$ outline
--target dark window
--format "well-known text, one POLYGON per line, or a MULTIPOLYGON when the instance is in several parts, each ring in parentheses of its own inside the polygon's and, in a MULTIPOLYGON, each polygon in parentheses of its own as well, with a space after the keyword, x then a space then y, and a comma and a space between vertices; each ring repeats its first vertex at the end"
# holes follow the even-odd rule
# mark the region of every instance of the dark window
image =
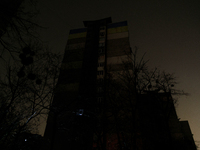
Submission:
POLYGON ((104 37, 105 36, 105 32, 100 32, 100 37, 104 37))
POLYGON ((97 67, 104 67, 104 62, 100 62, 100 64, 99 62, 97 67))
POLYGON ((104 66, 104 63, 103 62, 99 64, 101 68, 102 67, 104 66))
POLYGON ((99 78, 99 82, 102 83, 103 83, 104 79, 103 78, 99 78))
POLYGON ((103 87, 99 86, 101 87, 97 87, 97 91, 98 93, 102 93, 103 91, 103 87))
POLYGON ((105 41, 105 37, 101 37, 100 40, 101 41, 105 41))
POLYGON ((103 71, 97 71, 97 75, 103 75, 103 71))
POLYGON ((103 97, 97 97, 97 102, 100 103, 103 101, 103 97))
POLYGON ((100 26, 100 30, 104 30, 105 28, 103 25, 101 28, 100 26))
POLYGON ((99 47, 104 47, 105 45, 105 43, 99 43, 99 47))
POLYGON ((104 53, 104 47, 100 47, 99 50, 100 55, 102 53, 104 53))
POLYGON ((98 78, 97 80, 97 84, 102 85, 103 85, 103 83, 104 79, 102 78, 98 78))

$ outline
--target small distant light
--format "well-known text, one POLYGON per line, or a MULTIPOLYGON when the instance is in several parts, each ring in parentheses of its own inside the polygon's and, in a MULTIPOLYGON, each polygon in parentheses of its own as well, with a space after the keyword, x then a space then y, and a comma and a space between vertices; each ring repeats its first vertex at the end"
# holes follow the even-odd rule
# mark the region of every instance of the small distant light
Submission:
POLYGON ((24 140, 27 141, 27 139, 24 140))
POLYGON ((77 113, 75 114, 81 116, 82 116, 84 111, 83 109, 79 109, 77 113))

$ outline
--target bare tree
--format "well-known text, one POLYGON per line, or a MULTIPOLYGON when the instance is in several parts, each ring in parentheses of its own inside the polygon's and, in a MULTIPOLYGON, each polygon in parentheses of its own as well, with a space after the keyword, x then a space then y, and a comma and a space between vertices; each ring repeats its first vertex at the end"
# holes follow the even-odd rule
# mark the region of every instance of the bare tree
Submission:
POLYGON ((0 144, 2 148, 6 149, 10 148, 17 143, 20 135, 25 132, 30 132, 36 130, 39 123, 39 119, 45 116, 42 114, 47 114, 49 107, 53 98, 54 89, 57 81, 61 60, 61 56, 57 53, 53 53, 45 47, 43 47, 36 31, 39 26, 35 21, 36 16, 39 14, 36 6, 37 1, 27 0, 2 0, 0 3, 0 53, 1 69, 3 70, 0 79, 0 90, 1 88, 0 97, 0 144))
POLYGON ((37 36, 36 28, 40 26, 36 22, 35 24, 35 19, 38 13, 38 11, 36 8, 36 1, 28 0, 2 0, 0 3, 0 56, 1 60, 7 61, 9 59, 15 59, 16 57, 23 47, 27 46, 32 41, 39 41, 38 34, 37 36))
POLYGON ((0 87, 1 91, 0 96, 1 96, 0 103, 0 130, 1 134, 0 139, 0 145, 10 142, 14 143, 22 132, 29 132, 33 131, 37 128, 40 118, 43 114, 47 114, 54 95, 53 95, 59 72, 59 69, 61 61, 60 55, 53 53, 38 46, 34 45, 35 46, 25 47, 20 55, 24 55, 20 61, 15 61, 15 64, 9 65, 8 64, 6 77, 0 80, 0 87), (32 54, 34 51, 34 55, 32 54))
MULTIPOLYGON (((103 145, 104 145, 102 140, 103 136, 102 132, 106 132, 107 137, 107 141, 111 142, 106 144, 111 145, 116 149, 122 150, 123 149, 140 149, 141 144, 142 140, 141 133, 143 129, 142 125, 146 124, 141 119, 143 113, 148 113, 145 115, 159 113, 165 116, 157 119, 158 120, 157 124, 161 126, 158 129, 162 136, 158 135, 157 136, 166 141, 170 139, 168 121, 173 108, 174 99, 172 99, 171 95, 189 95, 180 90, 175 89, 177 83, 176 78, 173 74, 167 73, 156 68, 152 70, 148 68, 148 60, 145 60, 145 53, 141 59, 137 60, 137 47, 131 55, 129 54, 127 60, 123 62, 123 70, 115 72, 108 70, 108 74, 106 80, 106 102, 104 110, 102 111, 106 111, 98 116, 102 122, 102 120, 107 121, 106 130, 103 130, 103 123, 101 122, 98 133, 96 133, 99 145, 99 149, 103 149, 103 145), (156 110, 147 109, 149 108, 144 105, 148 105, 155 107, 156 110), (149 105, 148 99, 152 101, 149 105), (163 102, 163 99, 166 99, 166 102, 163 102), (106 119, 102 118, 106 117, 106 119)), ((152 128, 155 128, 156 123, 152 125, 152 128)), ((148 120, 148 116, 146 120, 148 120)), ((152 145, 152 147, 156 145, 152 145)))

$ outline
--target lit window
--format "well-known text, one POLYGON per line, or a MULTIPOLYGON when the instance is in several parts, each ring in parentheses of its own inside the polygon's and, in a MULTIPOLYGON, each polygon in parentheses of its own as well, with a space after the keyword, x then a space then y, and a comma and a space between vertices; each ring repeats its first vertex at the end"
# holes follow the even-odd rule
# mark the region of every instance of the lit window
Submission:
POLYGON ((84 111, 84 109, 79 109, 76 114, 77 115, 82 116, 84 111))

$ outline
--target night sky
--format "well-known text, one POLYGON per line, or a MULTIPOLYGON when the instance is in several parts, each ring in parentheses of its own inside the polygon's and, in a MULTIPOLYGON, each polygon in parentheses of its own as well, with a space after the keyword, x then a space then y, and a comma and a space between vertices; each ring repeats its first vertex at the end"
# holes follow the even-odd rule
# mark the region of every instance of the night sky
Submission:
POLYGON ((83 21, 103 19, 103 18, 112 17, 112 23, 128 20, 128 25, 131 47, 137 46, 139 49, 139 56, 146 52, 146 59, 149 59, 149 67, 152 68, 157 67, 167 72, 174 73, 179 83, 176 87, 177 89, 181 89, 191 94, 188 96, 183 96, 179 98, 177 109, 178 117, 182 120, 188 120, 194 137, 195 141, 200 141, 200 96, 200 34, 200 0, 138 0, 140 1, 132 0, 70 0, 43 0, 38 2, 38 7, 40 10, 40 14, 38 17, 38 23, 42 26, 47 28, 38 31, 41 36, 41 39, 54 51, 58 51, 63 53, 68 39, 69 29, 84 28, 83 21))

